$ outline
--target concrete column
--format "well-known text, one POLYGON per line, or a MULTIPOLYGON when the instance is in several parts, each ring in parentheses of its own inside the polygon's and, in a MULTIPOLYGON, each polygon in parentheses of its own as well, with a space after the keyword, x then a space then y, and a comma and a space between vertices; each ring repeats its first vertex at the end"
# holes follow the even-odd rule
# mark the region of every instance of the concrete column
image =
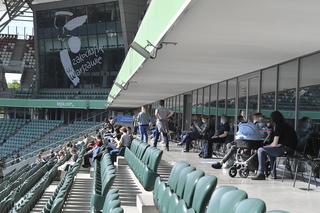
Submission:
POLYGON ((190 94, 186 94, 188 95, 184 95, 183 106, 183 118, 182 129, 184 130, 188 130, 191 124, 192 108, 192 95, 190 94))

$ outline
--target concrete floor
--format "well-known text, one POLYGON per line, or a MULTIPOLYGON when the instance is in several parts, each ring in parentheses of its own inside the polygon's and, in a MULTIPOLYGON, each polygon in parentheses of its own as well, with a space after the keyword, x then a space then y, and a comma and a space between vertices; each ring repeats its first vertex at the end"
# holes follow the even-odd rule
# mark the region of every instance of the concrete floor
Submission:
MULTIPOLYGON (((249 178, 245 179, 240 177, 231 178, 228 174, 228 169, 213 170, 210 165, 217 160, 215 159, 200 159, 197 152, 183 153, 182 148, 178 147, 174 143, 170 143, 170 152, 164 151, 162 159, 172 165, 179 161, 184 160, 189 162, 193 166, 204 171, 208 175, 215 175, 218 179, 218 185, 233 185, 247 192, 249 197, 254 198, 259 198, 265 201, 267 206, 267 210, 285 210, 291 213, 320 213, 320 187, 316 188, 315 185, 311 185, 311 190, 306 192, 307 182, 298 181, 296 188, 292 187, 293 180, 286 178, 283 183, 281 180, 273 180, 269 179, 264 181, 254 181, 249 178)), ((163 145, 159 144, 159 148, 164 149, 163 145)))

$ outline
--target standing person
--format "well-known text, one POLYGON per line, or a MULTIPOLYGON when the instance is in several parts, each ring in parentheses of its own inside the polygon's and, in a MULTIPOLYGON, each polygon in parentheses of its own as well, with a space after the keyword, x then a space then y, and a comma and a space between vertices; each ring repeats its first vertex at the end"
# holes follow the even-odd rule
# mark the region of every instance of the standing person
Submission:
POLYGON ((139 126, 138 123, 137 116, 135 113, 133 116, 133 135, 136 135, 138 131, 139 126))
POLYGON ((148 143, 148 129, 150 121, 150 116, 148 115, 144 106, 141 107, 141 112, 138 114, 137 119, 139 127, 140 137, 141 135, 141 141, 147 143, 148 143))
POLYGON ((281 156, 284 152, 286 147, 290 148, 291 150, 295 150, 297 145, 297 136, 295 130, 289 124, 285 122, 283 115, 279 111, 275 111, 271 113, 271 121, 274 126, 273 140, 271 144, 258 149, 258 157, 259 165, 258 172, 256 176, 251 179, 256 180, 265 180, 265 168, 266 156, 269 156, 271 169, 271 174, 274 179, 276 179, 276 169, 274 163, 277 157, 281 156))
POLYGON ((155 110, 155 114, 156 118, 157 119, 156 124, 158 131, 157 130, 154 139, 154 147, 158 146, 157 145, 157 143, 160 133, 162 133, 164 139, 166 144, 166 150, 169 151, 169 147, 168 128, 168 118, 172 116, 173 114, 173 112, 168 109, 164 107, 165 102, 164 100, 160 100, 159 103, 160 106, 155 110))

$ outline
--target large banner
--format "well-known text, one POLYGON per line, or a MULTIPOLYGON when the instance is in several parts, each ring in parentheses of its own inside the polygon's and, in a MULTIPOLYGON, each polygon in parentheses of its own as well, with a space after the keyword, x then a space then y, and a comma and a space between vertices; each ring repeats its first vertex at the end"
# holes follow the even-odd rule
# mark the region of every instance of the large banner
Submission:
POLYGON ((85 50, 81 49, 81 40, 79 37, 70 35, 70 32, 82 26, 87 20, 87 15, 80 16, 73 18, 69 21, 68 19, 73 16, 73 13, 68 11, 60 11, 55 13, 55 17, 54 24, 55 28, 59 31, 57 39, 61 41, 64 47, 60 52, 60 59, 65 72, 65 73, 73 84, 75 87, 80 83, 80 76, 84 73, 92 71, 96 71, 102 68, 103 60, 103 56, 104 50, 101 48, 89 48, 85 50), (64 17, 65 23, 63 26, 58 26, 57 21, 57 17, 64 17))

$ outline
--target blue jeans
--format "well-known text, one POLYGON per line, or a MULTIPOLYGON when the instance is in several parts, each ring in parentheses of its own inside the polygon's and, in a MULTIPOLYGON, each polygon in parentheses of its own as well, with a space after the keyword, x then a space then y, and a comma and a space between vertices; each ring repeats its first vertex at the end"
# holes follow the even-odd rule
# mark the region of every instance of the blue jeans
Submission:
POLYGON ((274 172, 276 171, 275 164, 276 157, 282 156, 284 152, 284 148, 281 144, 279 147, 260 147, 258 150, 258 162, 259 160, 258 174, 264 174, 265 172, 265 168, 266 156, 268 155, 270 160, 271 172, 273 172, 273 174, 277 174, 274 172))
MULTIPOLYGON (((156 127, 156 129, 153 134, 154 134, 154 139, 153 137, 154 141, 154 147, 157 147, 157 143, 159 139, 160 135, 160 133, 158 129, 156 127)), ((165 133, 163 133, 164 140, 166 144, 166 147, 169 148, 169 138, 167 134, 165 133)))
POLYGON ((139 125, 139 130, 141 138, 141 141, 147 143, 148 143, 148 125, 139 125))

